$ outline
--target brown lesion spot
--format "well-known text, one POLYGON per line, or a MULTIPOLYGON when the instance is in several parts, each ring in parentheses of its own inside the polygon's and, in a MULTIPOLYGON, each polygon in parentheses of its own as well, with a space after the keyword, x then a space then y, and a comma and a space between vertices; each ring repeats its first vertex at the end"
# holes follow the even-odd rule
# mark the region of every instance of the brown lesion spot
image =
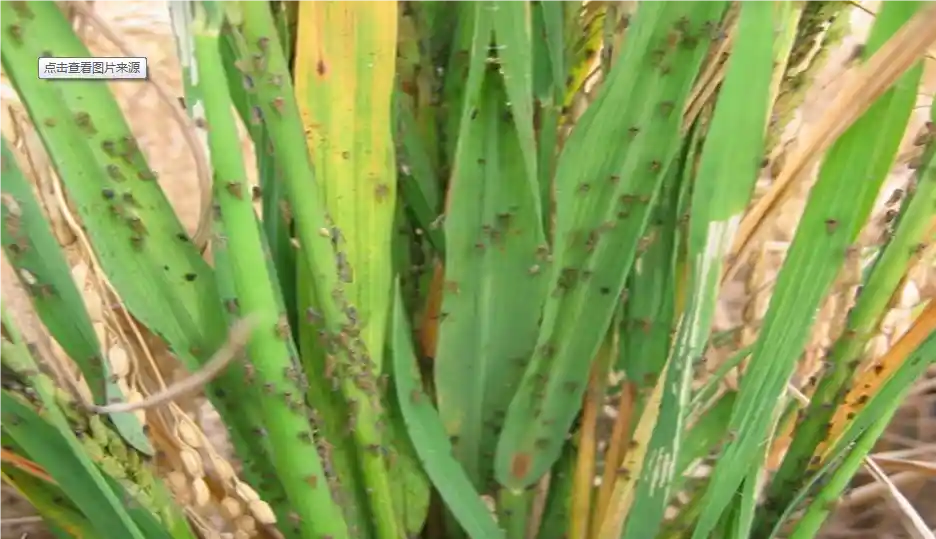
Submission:
POLYGON ((511 475, 517 479, 522 479, 528 474, 531 467, 532 461, 531 455, 527 453, 518 453, 511 459, 511 475))

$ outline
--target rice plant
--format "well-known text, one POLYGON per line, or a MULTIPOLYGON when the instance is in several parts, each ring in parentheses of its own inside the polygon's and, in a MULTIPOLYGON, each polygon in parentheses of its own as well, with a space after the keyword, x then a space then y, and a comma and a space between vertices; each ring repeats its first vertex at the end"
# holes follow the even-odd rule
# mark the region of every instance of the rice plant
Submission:
POLYGON ((107 84, 91 80, 38 80, 35 58, 89 56, 60 3, 2 2, 2 63, 57 174, 75 234, 85 248, 123 352, 92 318, 53 227, 14 148, 3 140, 2 225, 4 253, 32 302, 24 313, 3 306, 2 477, 32 503, 59 537, 92 538, 483 539, 814 538, 915 380, 936 360, 936 305, 924 297, 906 331, 879 356, 869 348, 912 270, 932 264, 936 198, 936 107, 916 143, 913 180, 890 200, 879 242, 860 243, 859 232, 878 223, 872 212, 909 128, 927 51, 936 40, 936 8, 921 2, 884 2, 835 102, 791 149, 777 146, 814 73, 849 7, 844 2, 198 2, 169 3, 184 84, 184 108, 210 169, 210 202, 195 236, 186 234, 107 84), (816 176, 763 315, 728 334, 712 331, 723 288, 745 267, 757 266, 770 216, 809 177, 816 176), (209 443, 185 402, 202 393, 222 417, 234 455, 209 443), (819 311, 832 302, 842 312, 823 358, 809 356, 819 311), (51 339, 26 339, 20 325, 36 315, 51 339), (618 410, 609 433, 598 427, 609 403, 618 410), (769 168, 778 171, 764 195, 754 187, 769 168), (189 374, 165 381, 160 373, 176 362, 189 374), (242 152, 240 129, 248 131, 256 158, 242 152))

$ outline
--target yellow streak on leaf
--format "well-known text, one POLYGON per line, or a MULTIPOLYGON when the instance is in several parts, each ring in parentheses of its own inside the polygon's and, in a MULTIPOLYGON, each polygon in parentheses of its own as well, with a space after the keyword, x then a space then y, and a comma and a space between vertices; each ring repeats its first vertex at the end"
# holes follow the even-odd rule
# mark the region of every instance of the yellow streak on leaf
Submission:
POLYGON ((835 444, 850 422, 849 414, 856 414, 865 404, 866 398, 874 395, 886 381, 936 329, 936 302, 930 302, 911 327, 891 348, 885 355, 870 368, 859 374, 846 397, 844 406, 840 406, 835 412, 827 440, 817 448, 816 454, 828 458, 828 452, 835 444))

